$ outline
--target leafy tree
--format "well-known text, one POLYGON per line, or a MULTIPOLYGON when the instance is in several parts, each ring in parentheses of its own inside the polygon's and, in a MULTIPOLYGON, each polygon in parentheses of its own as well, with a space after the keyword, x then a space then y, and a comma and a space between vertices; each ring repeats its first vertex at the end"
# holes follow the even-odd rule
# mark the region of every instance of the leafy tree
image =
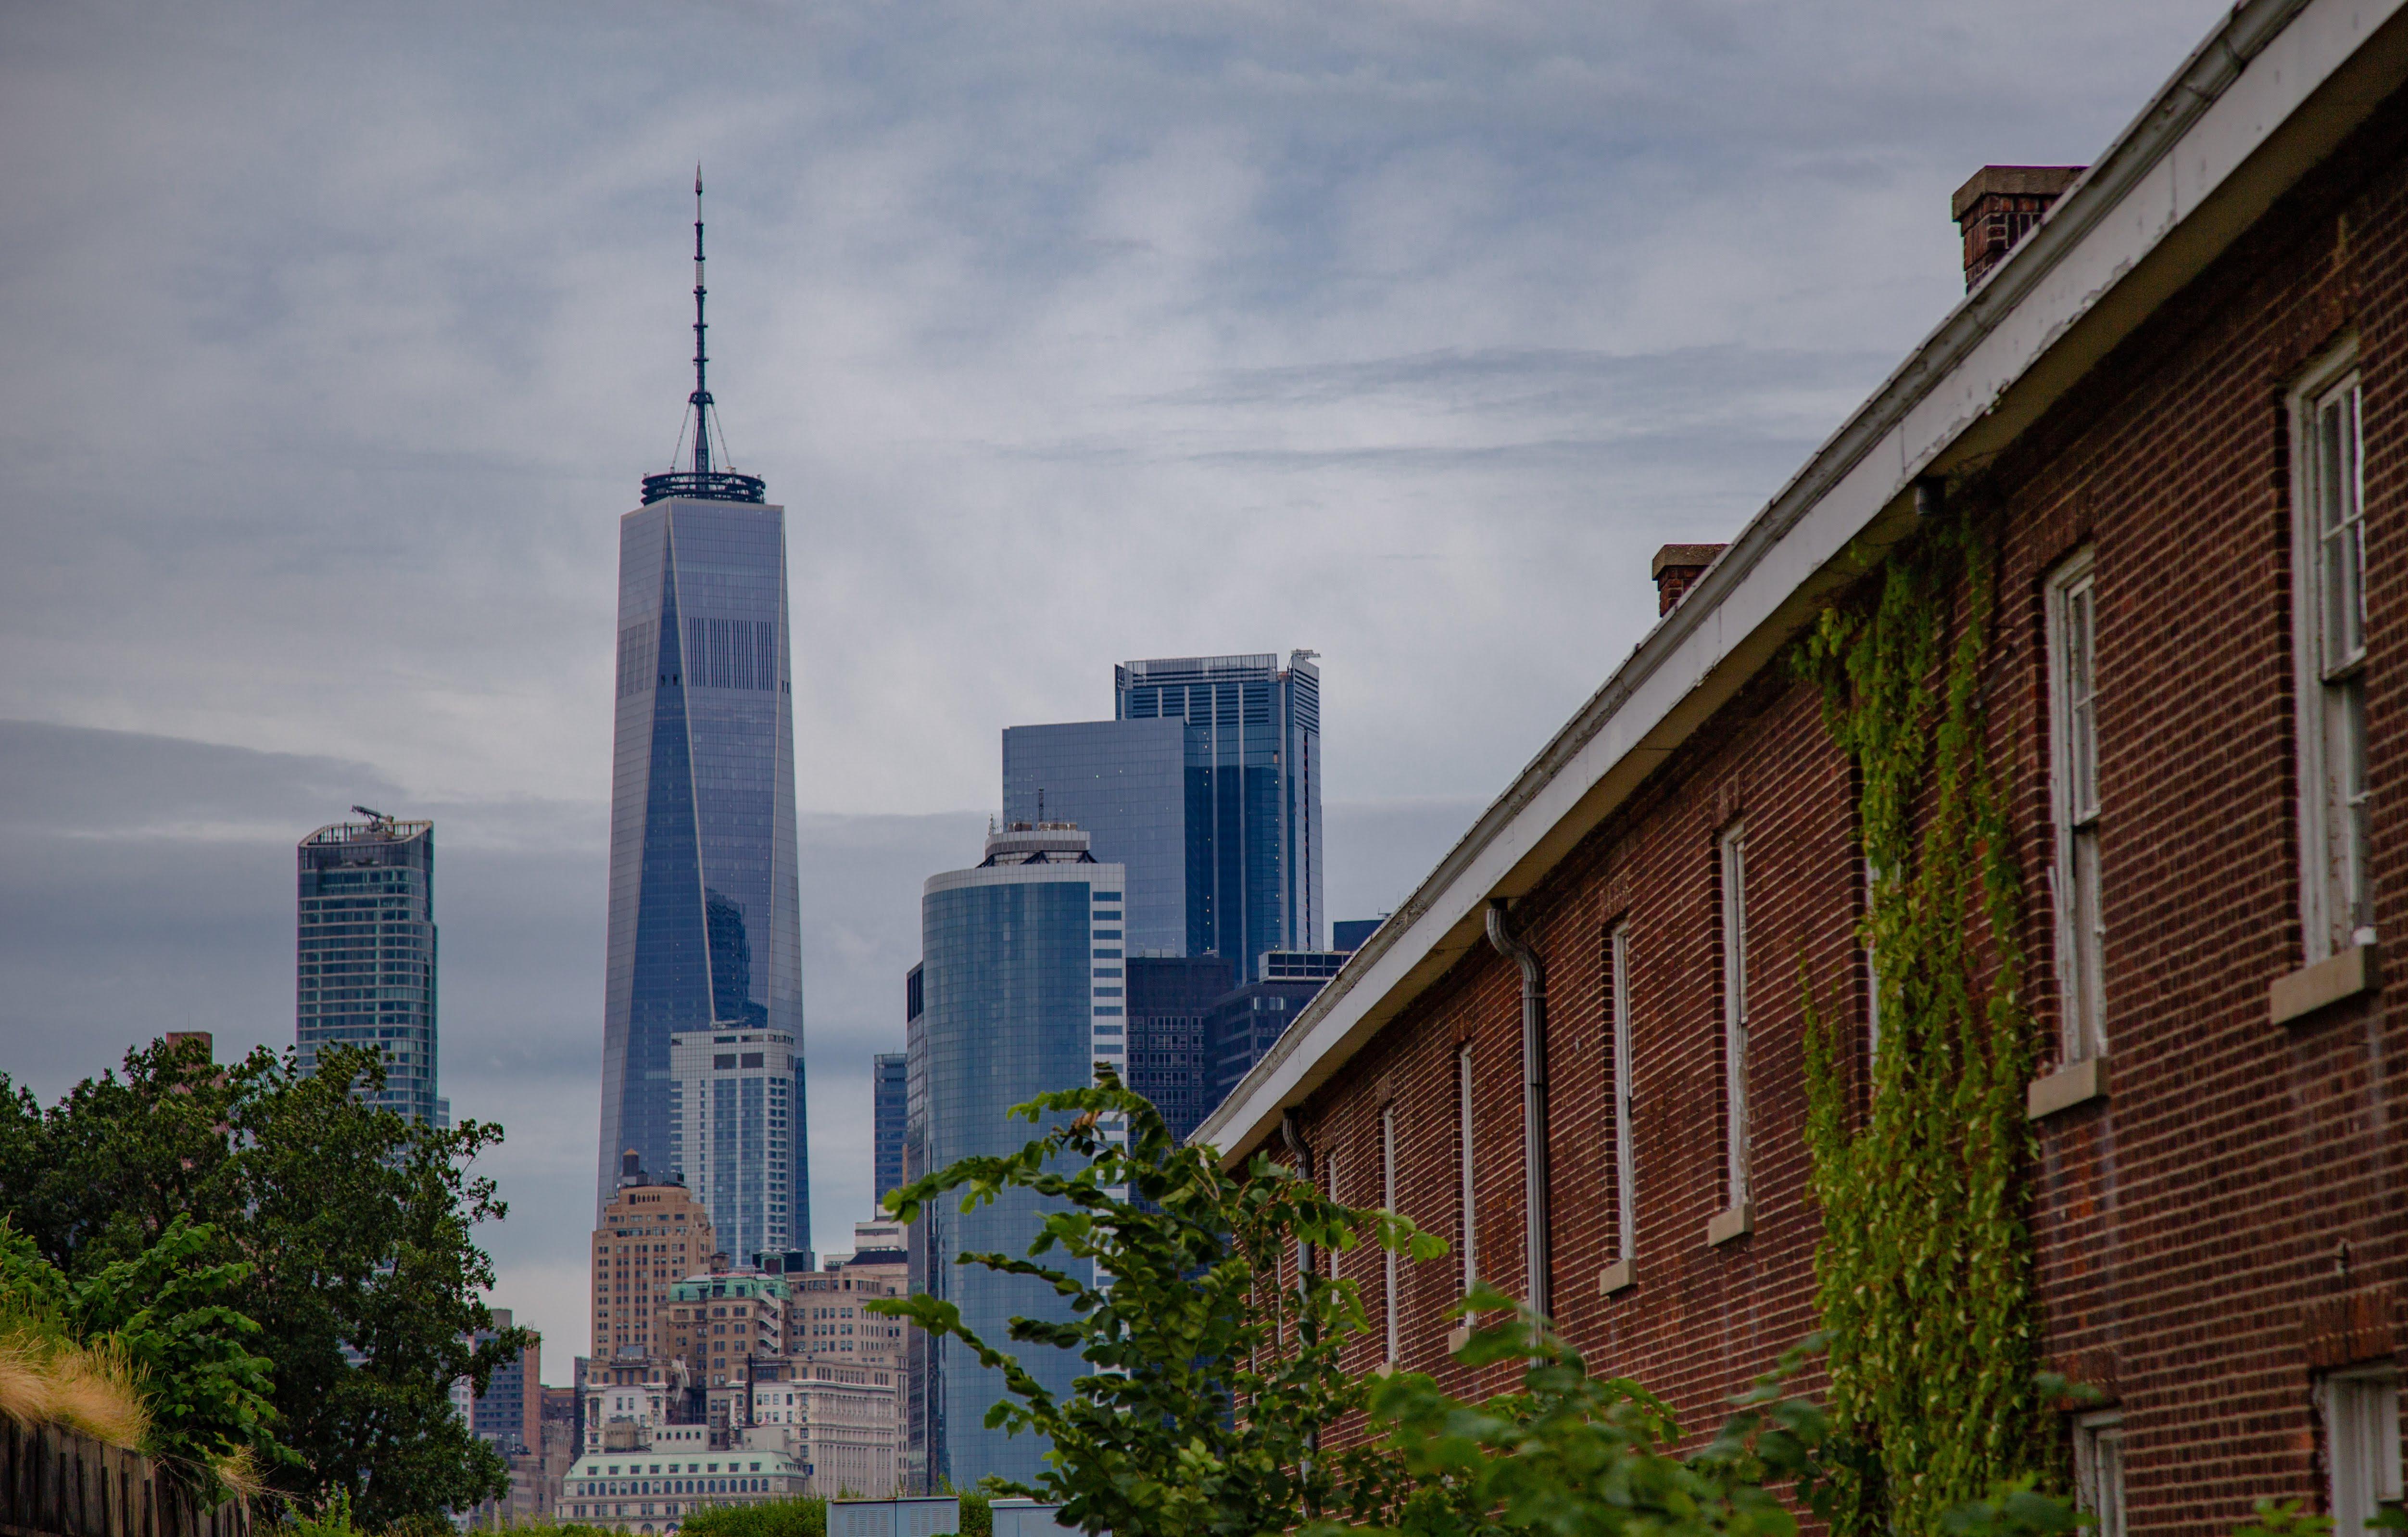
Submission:
POLYGON ((151 1427, 141 1449, 206 1495, 251 1484, 263 1470, 289 1468, 297 1460, 275 1437, 268 1359, 252 1353, 261 1327, 231 1304, 250 1276, 249 1265, 209 1262, 207 1256, 220 1245, 215 1230, 178 1216, 150 1248, 74 1282, 40 1257, 28 1239, 0 1221, 0 1295, 8 1313, 86 1344, 112 1342, 122 1349, 141 1387, 151 1427))
MULTIPOLYGON (((1682 1433, 1667 1405, 1633 1380, 1593 1378, 1578 1353, 1509 1298, 1483 1284, 1460 1306, 1502 1316, 1502 1321, 1475 1334, 1455 1358, 1472 1366, 1516 1358, 1526 1363, 1520 1386, 1475 1404, 1452 1398, 1426 1374, 1397 1372, 1372 1387, 1369 1421, 1401 1457, 1412 1487, 1394 1509, 1386 1530, 1414 1537, 1792 1537, 1797 1518, 1772 1487, 1785 1482, 1811 1503, 1826 1486, 1815 1455, 1827 1440, 1823 1414, 1809 1402, 1782 1397, 1781 1381, 1805 1353, 1802 1346, 1739 1401, 1739 1410, 1712 1442, 1684 1457, 1673 1454, 1682 1433)), ((1326 1525, 1312 1537, 1335 1537, 1345 1529, 1326 1525)))
POLYGON ((827 1502, 824 1499, 809 1497, 768 1501, 750 1505, 705 1506, 685 1517, 681 1529, 686 1537, 825 1537, 827 1502))
POLYGON ((371 1529, 432 1520, 508 1491, 507 1464, 461 1423, 450 1401, 450 1384, 466 1377, 481 1392, 494 1368, 524 1349, 533 1336, 514 1328, 474 1348, 466 1339, 493 1323, 478 1294, 494 1281, 491 1259, 472 1242, 472 1225, 507 1214, 491 1179, 470 1176, 465 1167, 503 1134, 489 1123, 437 1129, 366 1101, 383 1082, 378 1055, 363 1047, 323 1050, 315 1075, 264 1049, 233 1066, 214 1066, 196 1041, 128 1053, 123 1072, 84 1082, 49 1112, 0 1077, 0 1208, 68 1278, 89 1280, 122 1263, 138 1263, 185 1217, 204 1237, 187 1262, 243 1267, 223 1303, 260 1326, 259 1347, 269 1359, 279 1437, 300 1459, 267 1470, 271 1488, 316 1506, 341 1493, 348 1516, 371 1529))
POLYGON ((1426 1259, 1445 1246, 1391 1213, 1352 1210, 1329 1200, 1281 1166, 1258 1157, 1241 1181, 1225 1172, 1209 1151, 1178 1145, 1153 1105, 1101 1069, 1097 1086, 1043 1095, 1013 1113, 1052 1129, 1010 1156, 968 1158, 890 1195, 888 1208, 908 1222, 931 1201, 958 1190, 965 1212, 1017 1187, 1053 1201, 1026 1257, 973 1252, 958 1261, 1041 1281, 1070 1300, 1074 1321, 1012 1320, 1011 1342, 1074 1351, 1093 1369, 1060 1400, 1001 1347, 966 1328, 953 1303, 924 1295, 868 1305, 958 1341, 1001 1376, 1009 1396, 988 1411, 988 1426, 1049 1438, 1048 1469, 1034 1487, 989 1480, 991 1489, 1061 1502, 1064 1524, 1131 1537, 1252 1537, 1294 1527, 1299 1515, 1371 1512, 1388 1499, 1395 1458, 1361 1447, 1324 1450, 1318 1432, 1364 1409, 1368 1380, 1342 1368, 1340 1347, 1365 1322, 1354 1285, 1312 1269, 1283 1275, 1297 1242, 1342 1249, 1370 1242, 1426 1259))

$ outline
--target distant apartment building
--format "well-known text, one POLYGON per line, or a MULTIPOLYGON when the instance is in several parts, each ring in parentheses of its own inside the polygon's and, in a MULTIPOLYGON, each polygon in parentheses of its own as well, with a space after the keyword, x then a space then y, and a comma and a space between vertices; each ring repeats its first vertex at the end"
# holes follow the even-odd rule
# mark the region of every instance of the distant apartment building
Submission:
POLYGON ((709 1213, 717 1239, 731 1257, 808 1248, 807 1214, 787 1174, 802 1166, 804 1128, 804 1058, 796 1035, 786 1030, 716 1028, 670 1036, 670 1174, 684 1181, 709 1213))
POLYGON ((374 1102, 432 1125, 449 1126, 449 1104, 438 1096, 437 930, 432 912, 433 826, 431 821, 406 821, 355 807, 363 820, 322 826, 297 846, 296 1045, 300 1070, 314 1072, 322 1050, 336 1043, 374 1049, 384 1058, 385 1083, 374 1102))
MULTIPOLYGON (((1096 1061, 1126 1061, 1125 869, 1095 858, 1083 829, 1050 823, 993 832, 977 867, 932 876, 924 886, 920 1010, 910 1027, 914 1166, 939 1169, 967 1155, 1015 1151, 1035 1133, 1008 1112, 1044 1092, 1090 1085, 1096 1061)), ((911 1227, 910 1286, 953 1301, 969 1326, 990 1340, 1005 1341, 1012 1316, 1069 1320, 1068 1303, 1041 1284, 953 1263, 962 1251, 1025 1252, 1043 1214, 1034 1195, 1015 1190, 965 1214, 939 1202, 911 1227)), ((985 1429, 984 1413, 1000 1392, 998 1377, 946 1342, 936 1341, 915 1359, 915 1390, 926 1396, 911 1412, 912 1477, 970 1486, 988 1473, 1029 1480, 1040 1470, 1044 1443, 985 1429)), ((1077 1363, 1060 1352, 1031 1350, 1023 1364, 1056 1392, 1068 1393, 1077 1363)))
POLYGON ((873 1063, 873 1171, 872 1209, 882 1211, 884 1197, 904 1184, 904 1144, 908 1113, 908 1055, 904 1053, 877 1054, 873 1063))
POLYGON ((690 1189, 673 1181, 657 1179, 638 1168, 637 1152, 624 1153, 620 1185, 592 1237, 592 1337, 595 1367, 607 1367, 623 1357, 642 1358, 663 1350, 665 1312, 673 1284, 707 1267, 718 1245, 709 1213, 690 1189))

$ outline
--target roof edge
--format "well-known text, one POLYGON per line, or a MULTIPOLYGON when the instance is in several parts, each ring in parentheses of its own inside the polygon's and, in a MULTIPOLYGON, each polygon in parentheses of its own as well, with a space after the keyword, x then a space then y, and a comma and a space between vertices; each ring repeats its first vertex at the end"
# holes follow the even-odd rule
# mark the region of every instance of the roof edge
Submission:
POLYGON ((2399 0, 2244 0, 2233 7, 2022 243, 1959 303, 1800 468, 1494 802, 1189 1139, 1234 1161, 1473 944, 1487 898, 1522 896, 1807 621, 1821 598, 1867 571, 1911 525, 1914 480, 1993 454, 2218 253, 2408 75, 2399 0), (2177 151, 2245 79, 2264 84, 2217 147, 2177 165, 2177 151), (1844 485, 1861 513, 1806 551, 1783 550, 1784 542, 1844 485), (2297 43, 2272 71, 2249 67, 2286 35, 2297 43), (2332 114, 2321 132, 2289 132, 2313 107, 2332 114), (2293 165, 2258 165, 2267 151, 2290 151, 2293 165), (1575 764, 1591 771, 1577 786, 1563 782, 1575 764), (2050 369, 2071 348, 2075 366, 2050 369), (1641 719, 1621 719, 1644 696, 1641 719), (2292 30, 2305 17, 2315 37, 2292 30), (2372 46, 2387 28, 2388 51, 2372 46))

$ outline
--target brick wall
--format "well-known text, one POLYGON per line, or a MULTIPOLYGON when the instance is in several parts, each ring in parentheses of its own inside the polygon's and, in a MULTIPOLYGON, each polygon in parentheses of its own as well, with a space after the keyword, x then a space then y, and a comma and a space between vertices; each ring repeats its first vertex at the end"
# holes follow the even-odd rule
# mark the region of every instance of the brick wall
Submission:
MULTIPOLYGON (((2399 943, 2402 885, 2408 550, 2400 534, 2408 462, 2408 108, 2396 98, 2000 458, 1980 518, 2000 553, 1998 635, 1985 669, 1996 759, 2009 769, 2028 896, 2031 1007, 2044 1067, 2057 1058, 2042 589, 2049 569, 2083 545, 2095 546, 2110 1095, 2039 1123, 2031 1213, 2051 1359, 2110 1392, 2125 1415, 2128 1523, 2135 1533, 2229 1531, 2258 1496, 2324 1500, 2314 1372, 2399 1350, 2398 1293, 2408 1280, 2408 1035, 2382 990, 2286 1026, 2269 1023, 2268 984, 2301 965, 2286 390, 2307 364, 2354 331, 2365 385, 2371 631, 2369 707, 2377 931, 2399 943)), ((1559 1325, 1600 1371, 1636 1375, 1667 1397, 1693 1433, 1718 1423, 1728 1397, 1811 1328, 1815 1213, 1803 1200, 1800 965, 1826 1014, 1865 1023, 1865 969, 1851 932, 1862 906, 1848 767, 1825 737, 1814 695, 1774 663, 1512 910, 1513 927, 1543 955, 1549 980, 1555 1290, 1559 1325), (1740 816, 1748 830, 1755 1231, 1710 1248, 1706 1226, 1724 1203, 1717 831, 1740 816), (1629 924, 1638 1204, 1637 1286, 1607 1298, 1598 1281, 1615 1251, 1606 933, 1629 924)), ((1379 1204, 1381 1108, 1398 1109, 1400 1207, 1428 1228, 1459 1241, 1455 1051, 1472 1050, 1481 1270, 1508 1291, 1523 1292, 1519 972, 1510 960, 1477 948, 1358 1052, 1297 1114, 1310 1145, 1336 1160, 1342 1199, 1379 1204)), ((1459 1286, 1454 1259, 1404 1269, 1402 1362, 1463 1393, 1502 1386, 1447 1359, 1443 1313, 1459 1286)), ((1357 1252, 1343 1262, 1364 1286, 1374 1328, 1356 1348, 1366 1370, 1383 1354, 1381 1258, 1357 1252)))

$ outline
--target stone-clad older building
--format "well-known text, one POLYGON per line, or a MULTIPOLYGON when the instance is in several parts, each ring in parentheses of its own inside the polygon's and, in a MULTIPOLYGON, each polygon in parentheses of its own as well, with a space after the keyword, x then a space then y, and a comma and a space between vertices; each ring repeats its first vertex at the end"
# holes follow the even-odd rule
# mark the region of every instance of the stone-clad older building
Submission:
MULTIPOLYGON (((2109 1531, 2229 1532, 2259 1496, 2303 1500, 2350 1527, 2400 1487, 2401 1293, 2408 1272, 2408 1041, 2378 958, 2408 877, 2401 825, 2408 668, 2408 19, 2396 0, 2243 0, 2090 167, 1992 167, 1958 194, 1971 291, 1727 548, 1667 552, 1660 623, 1197 1131, 1234 1162, 1295 1132, 1346 1200, 1395 1206, 1457 1244, 1452 1260, 1384 1271, 1377 1256, 1348 1255, 1372 1305, 1360 1365, 1393 1357, 1462 1390, 1495 1385, 1448 1359, 1448 1308, 1469 1270, 1548 1306, 1593 1364, 1659 1389, 1695 1431, 1813 1324, 1818 1211, 1806 1197, 1804 998, 1847 1028, 1856 1115, 1880 1027, 1857 925, 1866 901, 1856 766, 1836 746, 1792 645, 1829 603, 1856 603, 1943 526, 1975 541, 1995 574, 1996 614, 1974 675, 2025 905, 2019 931, 2035 1065, 2023 1098, 2033 1145, 2025 1178, 2044 1357, 2102 1396, 2058 1428, 2109 1531)), ((1636 572, 1598 574, 1599 594, 1643 593, 1636 572)), ((1964 609, 1956 587, 1932 621, 1953 638, 1964 609)))

